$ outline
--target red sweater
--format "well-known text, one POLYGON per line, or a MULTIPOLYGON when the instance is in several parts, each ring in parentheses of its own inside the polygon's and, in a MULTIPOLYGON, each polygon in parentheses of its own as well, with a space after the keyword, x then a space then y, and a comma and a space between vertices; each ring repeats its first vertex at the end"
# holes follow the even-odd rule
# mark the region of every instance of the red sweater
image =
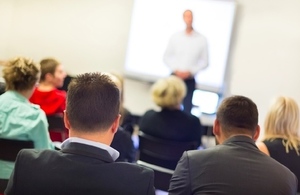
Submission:
POLYGON ((40 91, 36 88, 33 94, 29 100, 33 103, 36 104, 40 105, 41 109, 47 114, 45 115, 50 115, 62 113, 65 109, 66 105, 66 93, 67 92, 56 89, 51 90, 46 92, 40 91))

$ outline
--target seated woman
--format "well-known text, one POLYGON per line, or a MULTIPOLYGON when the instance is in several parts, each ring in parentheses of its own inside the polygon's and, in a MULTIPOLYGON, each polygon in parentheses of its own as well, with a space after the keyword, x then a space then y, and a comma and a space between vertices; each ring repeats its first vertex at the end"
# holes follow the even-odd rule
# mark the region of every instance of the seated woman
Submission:
MULTIPOLYGON (((29 59, 23 58, 17 58, 10 61, 3 68, 3 76, 5 80, 7 91, 0 96, 0 138, 18 140, 33 141, 35 149, 55 149, 49 137, 47 120, 44 112, 37 105, 31 104, 28 100, 32 94, 40 76, 40 66, 29 59)), ((14 163, 0 160, 0 179, 8 179, 10 176, 14 166, 14 163)))
POLYGON ((198 143, 198 147, 201 143, 201 137, 202 127, 199 118, 196 117, 190 114, 186 113, 181 110, 181 105, 182 101, 186 94, 186 87, 183 81, 179 78, 175 76, 170 76, 170 77, 158 80, 152 87, 151 91, 153 100, 160 108, 161 106, 161 111, 148 110, 141 118, 139 125, 140 130, 149 135, 159 138, 169 140, 186 142, 191 141, 195 141, 198 143))
POLYGON ((58 114, 62 114, 65 109, 66 103, 66 91, 58 90, 57 88, 62 86, 66 75, 63 70, 62 66, 58 61, 54 59, 48 58, 49 59, 44 59, 40 61, 41 69, 41 75, 40 82, 30 99, 32 103, 40 105, 41 109, 45 112, 47 116, 58 114))
MULTIPOLYGON (((62 90, 58 90, 57 88, 63 86, 64 79, 66 75, 61 64, 57 60, 50 58, 47 59, 43 59, 40 63, 41 67, 41 77, 40 82, 30 99, 30 102, 40 105, 41 109, 46 113, 47 117, 56 115, 58 117, 60 116, 62 121, 63 112, 66 106, 66 92, 62 90)), ((50 134, 52 141, 64 141, 63 139, 68 138, 68 133, 66 129, 65 132, 50 131, 50 134)))
MULTIPOLYGON (((263 152, 276 160, 291 170, 296 176, 299 181, 300 177, 300 148, 299 125, 299 108, 296 102, 292 98, 286 97, 278 97, 275 101, 271 106, 268 112, 265 120, 264 127, 265 132, 263 141, 257 143, 258 148, 263 152)), ((300 182, 298 185, 298 192, 300 192, 300 182)))

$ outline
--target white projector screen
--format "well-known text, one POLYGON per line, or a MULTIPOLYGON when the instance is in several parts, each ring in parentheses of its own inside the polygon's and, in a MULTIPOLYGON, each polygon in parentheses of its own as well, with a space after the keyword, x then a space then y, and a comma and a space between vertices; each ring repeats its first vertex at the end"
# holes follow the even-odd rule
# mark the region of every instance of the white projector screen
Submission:
POLYGON ((147 81, 154 82, 159 78, 167 76, 171 73, 167 66, 163 63, 163 55, 171 36, 176 32, 185 30, 185 25, 183 21, 183 12, 188 9, 192 11, 194 16, 193 25, 194 29, 205 36, 208 40, 209 62, 209 67, 199 73, 196 78, 198 88, 215 92, 221 93, 226 69, 227 61, 230 45, 231 34, 234 20, 235 8, 235 3, 231 0, 135 0, 133 10, 125 64, 125 72, 126 76, 147 81))

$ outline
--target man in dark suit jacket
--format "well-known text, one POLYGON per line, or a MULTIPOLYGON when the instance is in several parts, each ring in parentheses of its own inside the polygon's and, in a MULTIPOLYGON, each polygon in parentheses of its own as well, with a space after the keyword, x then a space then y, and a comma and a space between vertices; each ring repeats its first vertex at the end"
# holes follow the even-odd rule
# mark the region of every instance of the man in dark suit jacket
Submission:
POLYGON ((217 141, 220 145, 201 151, 189 151, 184 153, 176 168, 171 180, 169 190, 170 195, 208 194, 220 195, 222 194, 239 195, 295 195, 297 190, 297 179, 293 173, 281 164, 259 151, 254 142, 259 137, 260 128, 258 125, 258 112, 255 103, 243 96, 233 96, 224 100, 218 109, 213 131, 217 141))
POLYGON ((10 195, 15 194, 50 195, 66 195, 64 194, 81 195, 86 194, 91 195, 95 194, 120 195, 128 194, 145 195, 155 195, 153 184, 154 174, 152 170, 128 163, 114 162, 119 156, 119 152, 110 147, 110 145, 119 125, 119 106, 120 102, 119 91, 117 87, 109 76, 99 73, 86 73, 73 79, 69 86, 67 98, 67 106, 64 116, 65 125, 69 130, 70 138, 63 142, 61 151, 55 151, 47 150, 41 151, 25 149, 20 152, 17 158, 14 171, 9 181, 5 194, 10 195))

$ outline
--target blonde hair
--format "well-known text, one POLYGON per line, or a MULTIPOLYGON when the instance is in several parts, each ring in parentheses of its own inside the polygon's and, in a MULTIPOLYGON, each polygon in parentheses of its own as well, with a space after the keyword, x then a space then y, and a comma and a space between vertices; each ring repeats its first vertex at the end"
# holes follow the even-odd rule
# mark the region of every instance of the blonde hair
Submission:
POLYGON ((161 79, 154 83, 151 89, 152 98, 155 103, 159 106, 163 108, 174 108, 179 105, 180 105, 182 101, 186 94, 186 88, 185 84, 181 79, 173 75, 166 78, 161 79))
POLYGON ((39 79, 40 74, 40 68, 39 64, 34 63, 32 59, 30 59, 22 57, 18 57, 16 58, 11 60, 7 62, 3 69, 3 78, 5 79, 6 85, 6 89, 8 90, 12 90, 21 91, 31 89, 36 83, 39 79))
POLYGON ((282 142, 285 147, 288 154, 290 148, 292 150, 294 149, 299 156, 300 143, 299 132, 299 123, 300 117, 298 104, 291 98, 282 96, 275 99, 270 108, 267 114, 264 125, 265 131, 265 140, 271 140, 277 138, 282 138, 286 140, 282 142))

